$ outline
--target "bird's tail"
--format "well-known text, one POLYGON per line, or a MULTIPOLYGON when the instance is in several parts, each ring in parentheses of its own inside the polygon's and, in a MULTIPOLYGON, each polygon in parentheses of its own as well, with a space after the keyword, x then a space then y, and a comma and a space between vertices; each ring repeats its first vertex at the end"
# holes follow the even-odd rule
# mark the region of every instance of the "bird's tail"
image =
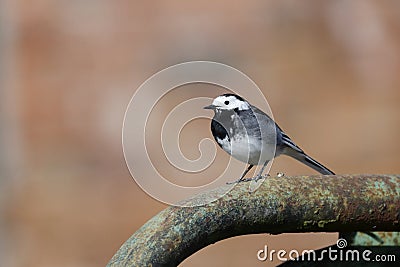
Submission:
POLYGON ((292 148, 288 148, 285 154, 299 161, 315 170, 320 173, 326 175, 334 175, 334 172, 333 172, 323 165, 306 154, 302 151, 301 152, 293 149, 292 148))
POLYGON ((285 145, 285 148, 283 153, 299 161, 315 170, 320 173, 326 175, 334 175, 334 172, 333 172, 320 163, 309 156, 299 147, 283 132, 282 133, 282 140, 285 145))

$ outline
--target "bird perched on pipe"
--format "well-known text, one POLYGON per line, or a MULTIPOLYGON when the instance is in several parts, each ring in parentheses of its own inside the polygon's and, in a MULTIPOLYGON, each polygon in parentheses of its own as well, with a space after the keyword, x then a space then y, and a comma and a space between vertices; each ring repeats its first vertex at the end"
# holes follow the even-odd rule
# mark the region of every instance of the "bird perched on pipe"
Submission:
MULTIPOLYGON (((278 156, 283 154, 291 157, 312 168, 322 174, 331 175, 335 175, 332 171, 314 159, 309 156, 289 138, 271 117, 238 95, 228 93, 217 97, 213 101, 211 105, 204 107, 206 109, 210 109, 214 111, 214 116, 211 123, 211 130, 214 137, 219 146, 225 151, 237 159, 250 165, 235 183, 261 179, 264 170, 269 161, 278 156), (254 178, 246 179, 243 177, 256 165, 262 165, 262 168, 254 178)), ((340 237, 351 240, 355 236, 355 232, 349 233, 340 233, 340 237)), ((363 232, 381 243, 383 242, 374 232, 363 232)))
POLYGON ((215 140, 222 149, 235 158, 250 165, 247 168, 236 182, 248 181, 252 179, 244 179, 245 175, 256 165, 262 165, 261 169, 253 179, 257 180, 262 178, 262 174, 269 161, 280 155, 287 155, 312 168, 322 174, 333 175, 334 173, 323 165, 309 156, 287 136, 271 117, 258 108, 252 105, 242 97, 231 93, 227 93, 217 97, 213 101, 211 105, 204 107, 206 109, 210 109, 214 111, 214 116, 211 122, 211 130, 215 140))

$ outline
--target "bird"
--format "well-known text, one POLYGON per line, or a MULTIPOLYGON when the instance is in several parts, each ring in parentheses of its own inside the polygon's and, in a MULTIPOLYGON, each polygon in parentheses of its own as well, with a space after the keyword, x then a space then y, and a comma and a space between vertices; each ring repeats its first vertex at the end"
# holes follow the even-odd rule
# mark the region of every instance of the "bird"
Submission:
POLYGON ((278 125, 273 119, 260 109, 252 105, 241 96, 231 93, 225 93, 213 99, 212 104, 204 107, 204 109, 209 109, 214 111, 214 116, 211 121, 211 131, 214 138, 217 143, 222 149, 233 157, 249 165, 241 176, 235 183, 253 180, 258 180, 262 178, 262 174, 269 161, 278 156, 282 155, 286 155, 295 159, 322 174, 327 175, 335 175, 332 171, 305 153, 278 125), (245 179, 246 174, 257 164, 262 166, 256 177, 245 179))
MULTIPOLYGON (((226 93, 215 98, 211 105, 205 106, 204 109, 210 109, 214 111, 214 116, 211 122, 211 131, 215 140, 222 149, 235 158, 249 165, 237 181, 232 183, 238 183, 246 181, 258 180, 262 178, 262 174, 269 161, 280 155, 287 155, 310 167, 320 173, 326 175, 332 175, 336 174, 308 155, 297 145, 293 141, 278 125, 273 119, 260 109, 252 105, 238 94, 226 93), (247 179, 243 177, 256 165, 262 165, 261 169, 255 177, 247 179)), ((351 232, 347 233, 339 233, 339 237, 351 240, 355 237, 356 232, 351 232)), ((362 232, 379 242, 383 244, 382 240, 375 232, 362 232)))

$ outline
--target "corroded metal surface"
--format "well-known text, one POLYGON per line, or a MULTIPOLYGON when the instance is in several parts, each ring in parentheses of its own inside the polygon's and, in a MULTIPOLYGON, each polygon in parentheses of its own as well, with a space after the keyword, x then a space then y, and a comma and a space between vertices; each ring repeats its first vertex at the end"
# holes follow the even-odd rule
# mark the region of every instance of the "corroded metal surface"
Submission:
MULTIPOLYGON (((175 266, 192 254, 202 248, 217 241, 231 237, 240 235, 260 233, 319 232, 363 231, 400 231, 400 175, 338 175, 334 176, 305 176, 273 178, 267 178, 255 192, 249 192, 249 183, 240 183, 223 197, 206 206, 194 207, 170 207, 164 210, 150 220, 128 239, 109 262, 108 266, 175 266)), ((187 203, 195 203, 200 199, 210 197, 223 188, 218 188, 214 190, 192 198, 187 203)))
POLYGON ((365 246, 395 246, 400 247, 400 232, 371 232, 376 236, 377 236, 379 240, 375 238, 373 238, 365 233, 359 232, 358 231, 350 244, 350 240, 348 245, 365 246), (381 239, 382 243, 378 242, 381 239))

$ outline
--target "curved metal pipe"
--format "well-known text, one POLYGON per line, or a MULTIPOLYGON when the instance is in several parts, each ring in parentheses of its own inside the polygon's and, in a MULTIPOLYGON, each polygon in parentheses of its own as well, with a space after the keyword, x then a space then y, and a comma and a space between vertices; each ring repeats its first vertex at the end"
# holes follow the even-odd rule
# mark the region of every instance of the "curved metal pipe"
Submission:
MULTIPOLYGON (((109 262, 107 266, 175 266, 194 253, 210 244, 233 236, 262 233, 317 232, 374 231, 400 231, 400 175, 345 175, 325 176, 270 177, 254 192, 249 192, 249 183, 240 183, 220 199, 204 206, 194 207, 169 207, 151 219, 127 240, 109 262)), ((221 187, 186 200, 186 204, 196 203, 197 200, 211 197, 225 188, 221 187)))

